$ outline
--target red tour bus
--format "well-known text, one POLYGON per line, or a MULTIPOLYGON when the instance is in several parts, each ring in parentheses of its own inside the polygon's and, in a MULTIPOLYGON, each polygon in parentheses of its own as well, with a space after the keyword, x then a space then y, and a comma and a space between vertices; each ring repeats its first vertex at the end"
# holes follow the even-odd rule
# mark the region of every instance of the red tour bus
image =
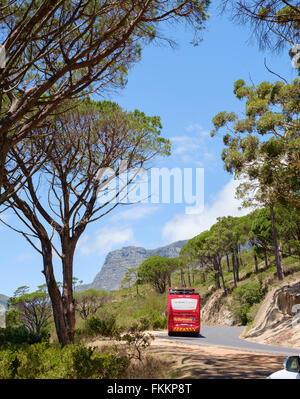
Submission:
POLYGON ((196 293, 195 289, 190 287, 170 287, 168 291, 168 336, 174 335, 178 332, 190 333, 193 335, 198 335, 200 332, 200 297, 199 293, 196 293))

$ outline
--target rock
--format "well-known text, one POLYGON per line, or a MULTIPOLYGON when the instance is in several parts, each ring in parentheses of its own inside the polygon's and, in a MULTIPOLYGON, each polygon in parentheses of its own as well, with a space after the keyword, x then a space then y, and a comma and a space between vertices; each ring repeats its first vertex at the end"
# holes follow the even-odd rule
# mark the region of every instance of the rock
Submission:
POLYGON ((300 317, 300 281, 299 279, 290 284, 283 282, 280 287, 273 288, 266 296, 255 318, 251 327, 248 331, 244 330, 241 336, 249 340, 261 343, 285 346, 291 346, 296 348, 300 348, 300 325, 299 321, 300 317))
POLYGON ((120 289, 121 281, 125 275, 126 271, 130 268, 136 268, 151 255, 159 255, 165 257, 177 257, 182 247, 188 241, 178 241, 169 245, 155 249, 148 250, 142 247, 138 247, 130 246, 122 248, 122 249, 109 252, 99 273, 95 277, 92 283, 90 284, 81 285, 75 288, 75 292, 80 292, 91 288, 100 290, 111 291, 120 289))
POLYGON ((7 307, 7 304, 9 297, 6 296, 2 294, 0 294, 0 305, 2 305, 6 307, 7 307))
POLYGON ((225 297, 223 290, 217 290, 212 294, 208 297, 204 304, 201 308, 201 323, 207 325, 230 326, 237 324, 237 320, 234 314, 230 312, 227 306, 230 299, 229 297, 225 297))
POLYGON ((5 318, 7 308, 3 305, 0 304, 0 328, 5 328, 6 326, 6 316, 5 318))

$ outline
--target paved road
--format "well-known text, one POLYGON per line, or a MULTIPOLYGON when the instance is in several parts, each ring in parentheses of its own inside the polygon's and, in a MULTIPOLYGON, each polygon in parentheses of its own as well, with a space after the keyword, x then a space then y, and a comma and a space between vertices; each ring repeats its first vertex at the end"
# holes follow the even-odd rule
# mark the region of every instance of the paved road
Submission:
POLYGON ((300 355, 300 350, 296 349, 260 344, 242 339, 238 338, 244 327, 202 326, 201 327, 201 334, 197 337, 178 336, 170 337, 166 334, 159 334, 159 338, 169 339, 192 344, 205 345, 210 345, 234 348, 249 351, 256 352, 273 353, 285 355, 300 355))

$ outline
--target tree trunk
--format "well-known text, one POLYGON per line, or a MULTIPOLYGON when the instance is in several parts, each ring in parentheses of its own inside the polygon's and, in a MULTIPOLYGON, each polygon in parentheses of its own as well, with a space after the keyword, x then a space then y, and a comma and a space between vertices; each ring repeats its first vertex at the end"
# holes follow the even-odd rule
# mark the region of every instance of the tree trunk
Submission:
POLYGON ((187 270, 188 284, 190 288, 192 285, 191 280, 190 269, 188 265, 187 268, 187 270))
POLYGON ((258 262, 256 253, 254 251, 254 259, 255 269, 255 273, 258 274, 258 262))
POLYGON ((181 283, 182 287, 185 287, 186 286, 184 276, 183 270, 181 267, 180 271, 181 277, 181 283))
POLYGON ((41 240, 42 248, 43 264, 44 268, 42 272, 45 276, 47 286, 49 295, 51 300, 54 321, 59 342, 63 345, 66 345, 70 343, 67 328, 65 323, 62 298, 54 276, 52 258, 52 252, 51 243, 41 240))
POLYGON ((226 254, 227 265, 227 269, 229 273, 231 271, 230 268, 230 263, 228 254, 226 254))
POLYGON ((239 282, 239 270, 240 266, 238 252, 237 250, 234 250, 234 254, 236 259, 236 281, 239 282))
POLYGON ((269 265, 268 266, 268 261, 267 252, 265 248, 264 253, 265 267, 267 269, 269 265))
POLYGON ((168 273, 168 278, 167 276, 168 280, 168 287, 171 287, 172 286, 171 279, 171 273, 168 273))
POLYGON ((234 287, 237 287, 236 274, 236 265, 235 261, 234 250, 232 252, 232 261, 233 271, 234 283, 234 287))
POLYGON ((220 258, 217 262, 218 267, 219 271, 219 274, 221 278, 224 294, 227 295, 227 291, 224 278, 223 273, 221 261, 221 260, 220 258))
POLYGON ((220 271, 216 260, 215 259, 213 265, 215 272, 214 277, 215 281, 216 289, 220 289, 221 288, 220 281, 220 271))
POLYGON ((238 250, 239 262, 242 267, 243 265, 243 263, 241 253, 241 249, 239 244, 238 246, 238 250))
POLYGON ((68 334, 69 342, 74 343, 75 321, 75 303, 73 295, 73 263, 75 247, 72 244, 68 236, 69 232, 68 231, 66 237, 61 237, 62 251, 63 256, 62 260, 63 282, 63 290, 62 294, 63 308, 65 322, 67 329, 68 334))
POLYGON ((272 226, 273 245, 275 258, 275 262, 277 270, 277 275, 279 280, 283 280, 284 276, 281 259, 280 253, 279 252, 277 234, 277 230, 275 222, 275 218, 273 206, 270 206, 270 211, 272 226))

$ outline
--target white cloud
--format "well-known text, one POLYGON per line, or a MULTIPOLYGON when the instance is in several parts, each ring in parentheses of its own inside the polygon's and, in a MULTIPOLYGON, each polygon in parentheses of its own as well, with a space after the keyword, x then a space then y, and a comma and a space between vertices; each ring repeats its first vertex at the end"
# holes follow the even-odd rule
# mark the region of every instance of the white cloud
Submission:
POLYGON ((210 228, 217 221, 217 217, 224 216, 241 216, 249 213, 249 209, 237 210, 241 206, 241 202, 235 198, 235 189, 241 182, 233 179, 223 187, 215 197, 210 204, 204 206, 204 211, 200 214, 193 215, 179 214, 176 215, 163 226, 162 233, 163 238, 168 242, 191 238, 210 228))
POLYGON ((170 138, 172 145, 172 155, 179 158, 183 162, 187 164, 199 164, 199 160, 202 160, 208 163, 215 159, 215 156, 208 150, 207 141, 207 137, 209 136, 209 132, 203 130, 202 126, 196 123, 188 125, 185 129, 186 134, 179 136, 174 136, 170 138))
POLYGON ((108 227, 104 227, 96 231, 96 232, 91 239, 87 234, 81 238, 78 244, 78 249, 80 253, 84 255, 88 255, 94 253, 105 254, 117 247, 121 245, 128 244, 132 244, 134 241, 134 236, 132 228, 108 227))
POLYGON ((189 125, 184 129, 188 132, 193 132, 198 134, 202 136, 208 136, 209 134, 209 132, 205 131, 200 124, 196 123, 193 123, 189 125))
POLYGON ((114 222, 127 221, 131 221, 145 218, 151 215, 152 215, 159 210, 159 206, 149 205, 145 205, 147 206, 132 207, 129 209, 124 210, 117 213, 111 217, 111 221, 114 222))

